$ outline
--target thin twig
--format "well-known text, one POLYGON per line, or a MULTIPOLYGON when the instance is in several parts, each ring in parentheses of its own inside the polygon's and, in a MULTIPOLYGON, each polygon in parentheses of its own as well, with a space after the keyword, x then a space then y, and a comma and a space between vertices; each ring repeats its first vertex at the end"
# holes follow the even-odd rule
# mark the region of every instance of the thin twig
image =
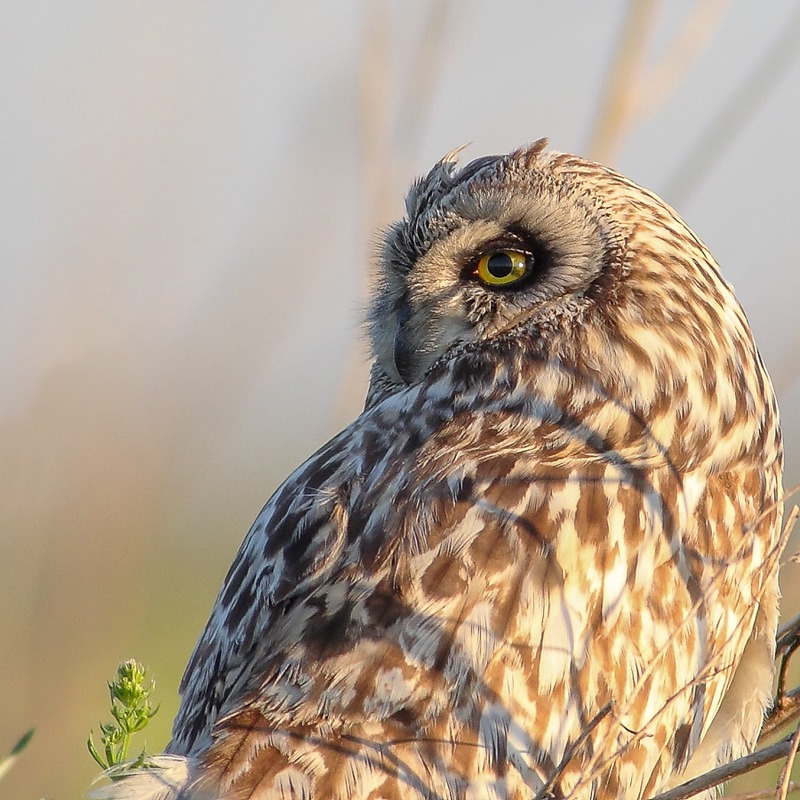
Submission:
MULTIPOLYGON (((800 726, 794 733, 776 743, 764 747, 732 762, 718 767, 657 796, 651 800, 681 800, 697 793, 714 787, 734 777, 754 770, 766 764, 786 757, 787 761, 781 774, 778 786, 778 800, 786 800, 788 793, 796 790, 797 786, 789 781, 791 774, 791 767, 800 744, 800 726)), ((800 686, 789 693, 777 694, 760 735, 761 740, 800 715, 800 686)), ((779 654, 786 655, 795 639, 800 622, 800 617, 791 620, 780 629, 777 637, 778 645, 776 649, 779 654)), ((786 543, 800 512, 797 507, 793 507, 784 524, 780 542, 786 543)), ((776 789, 768 793, 757 797, 774 797, 776 789)), ((744 795, 745 800, 751 800, 749 796, 744 795)))
MULTIPOLYGON (((600 745, 575 787, 591 783, 604 767, 637 741, 648 734, 648 728, 667 708, 695 685, 709 682, 721 672, 715 663, 716 659, 712 659, 703 667, 690 684, 681 688, 668 698, 659 711, 630 739, 611 752, 607 751, 607 741, 613 729, 606 730, 606 741, 600 739, 600 745)), ((697 611, 715 585, 723 579, 726 571, 720 570, 711 580, 705 588, 703 596, 698 599, 658 653, 651 660, 637 682, 628 699, 631 703, 642 687, 650 671, 654 670, 672 642, 684 625, 692 622, 697 611)), ((765 573, 769 574, 778 569, 780 555, 784 549, 798 515, 796 507, 787 519, 776 542, 765 559, 765 573)), ((759 520, 774 510, 776 505, 784 503, 782 498, 764 509, 759 520)), ((736 634, 734 630, 718 655, 736 634)), ((744 547, 744 536, 737 547, 744 547)), ((627 706, 623 703, 619 711, 624 712, 627 706)), ((761 591, 766 589, 766 581, 761 591)), ((700 775, 697 780, 705 777, 700 775)))
POLYGON ((779 628, 776 639, 776 655, 778 655, 800 636, 800 615, 797 615, 785 623, 779 628))
POLYGON ((567 750, 548 781, 537 793, 534 800, 538 800, 554 795, 552 790, 556 782, 578 750, 588 738, 597 726, 612 710, 612 703, 604 705, 584 729, 581 734, 571 745, 567 750))
POLYGON ((723 765, 650 799, 653 800, 683 800, 701 791, 715 787, 734 777, 749 772, 787 756, 791 751, 794 735, 792 735, 727 764, 723 765))
POLYGON ((786 800, 791 774, 791 770, 800 744, 800 727, 798 727, 793 736, 791 742, 791 748, 784 765, 779 778, 777 788, 777 800, 786 800))
MULTIPOLYGON (((786 692, 786 682, 790 661, 800 645, 800 614, 787 622, 779 630, 776 637, 776 649, 775 656, 779 663, 777 686, 772 705, 768 712, 760 734, 760 740, 767 738, 786 725, 800 718, 800 687, 786 692)), ((786 519, 784 530, 791 531, 800 513, 800 509, 794 505, 786 519)), ((800 487, 795 487, 785 494, 785 498, 796 493, 800 487)))
POLYGON ((767 714, 759 739, 764 741, 782 728, 800 718, 800 687, 775 697, 772 705, 767 714))

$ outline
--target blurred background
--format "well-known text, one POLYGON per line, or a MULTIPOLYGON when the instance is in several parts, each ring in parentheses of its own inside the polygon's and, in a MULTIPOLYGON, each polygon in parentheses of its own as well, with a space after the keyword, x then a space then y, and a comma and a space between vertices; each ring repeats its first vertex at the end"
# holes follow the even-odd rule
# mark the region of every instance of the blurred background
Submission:
MULTIPOLYGON (((105 683, 122 659, 136 656, 155 674, 161 711, 146 734, 149 750, 166 744, 180 675, 236 549, 262 504, 290 471, 359 412, 368 375, 359 325, 379 228, 401 213, 406 185, 446 152, 470 142, 465 158, 507 150, 546 135, 554 148, 597 157, 665 197, 709 245, 744 304, 783 404, 788 487, 800 483, 800 247, 800 12, 793 0, 564 3, 523 0, 237 2, 75 1, 0 4, 0 732, 0 755, 33 725, 36 737, 0 787, 2 798, 79 798, 97 771, 85 750, 86 733, 108 717, 105 683)), ((798 612, 797 565, 784 569, 785 616, 798 612)))

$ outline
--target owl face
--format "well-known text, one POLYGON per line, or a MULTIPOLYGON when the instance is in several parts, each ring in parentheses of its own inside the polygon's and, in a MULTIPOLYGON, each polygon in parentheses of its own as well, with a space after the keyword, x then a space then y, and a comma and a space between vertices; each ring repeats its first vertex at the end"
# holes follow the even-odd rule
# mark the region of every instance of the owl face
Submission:
POLYGON ((393 383, 402 386, 418 381, 438 358, 457 345, 486 340, 524 324, 544 331, 572 327, 585 316, 600 288, 619 260, 618 231, 595 199, 567 181, 558 179, 538 158, 543 147, 542 141, 523 154, 478 159, 458 172, 453 161, 445 159, 413 186, 406 201, 407 216, 389 230, 380 265, 379 283, 371 311, 373 349, 377 365, 393 383))

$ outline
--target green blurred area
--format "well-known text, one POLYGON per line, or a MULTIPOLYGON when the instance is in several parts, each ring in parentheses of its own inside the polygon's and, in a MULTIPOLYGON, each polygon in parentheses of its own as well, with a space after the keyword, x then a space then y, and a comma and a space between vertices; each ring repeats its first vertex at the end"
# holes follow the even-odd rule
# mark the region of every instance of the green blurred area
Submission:
MULTIPOLYGON (((79 554, 62 553, 53 574, 39 590, 36 602, 47 622, 33 630, 15 627, 24 621, 3 619, 3 641, 28 644, 27 651, 4 647, 1 673, 13 679, 3 683, 0 704, 7 715, 0 746, 13 744, 14 730, 9 721, 28 720, 36 729, 34 740, 0 786, 0 797, 81 798, 98 771, 88 754, 85 743, 89 730, 99 731, 99 723, 109 720, 107 684, 120 661, 132 656, 144 663, 156 681, 154 700, 162 707, 145 731, 134 739, 132 753, 146 745, 149 752, 158 752, 166 745, 178 700, 177 688, 184 667, 238 543, 232 542, 225 553, 220 547, 179 548, 173 540, 157 539, 138 552, 133 541, 130 548, 122 552, 113 528, 105 530, 109 540, 94 546, 94 555, 108 564, 108 569, 83 570, 79 554), (69 579, 77 572, 84 572, 77 584, 69 579)), ((162 537, 170 533, 162 518, 162 537)))

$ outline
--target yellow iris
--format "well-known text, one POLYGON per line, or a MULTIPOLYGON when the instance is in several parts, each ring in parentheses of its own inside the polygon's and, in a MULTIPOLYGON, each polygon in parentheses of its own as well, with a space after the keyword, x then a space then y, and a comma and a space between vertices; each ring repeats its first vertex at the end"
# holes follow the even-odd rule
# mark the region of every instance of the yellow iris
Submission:
POLYGON ((514 250, 499 250, 484 254, 478 261, 476 272, 479 279, 488 286, 501 287, 511 286, 519 282, 526 277, 529 271, 531 256, 526 253, 514 250))

